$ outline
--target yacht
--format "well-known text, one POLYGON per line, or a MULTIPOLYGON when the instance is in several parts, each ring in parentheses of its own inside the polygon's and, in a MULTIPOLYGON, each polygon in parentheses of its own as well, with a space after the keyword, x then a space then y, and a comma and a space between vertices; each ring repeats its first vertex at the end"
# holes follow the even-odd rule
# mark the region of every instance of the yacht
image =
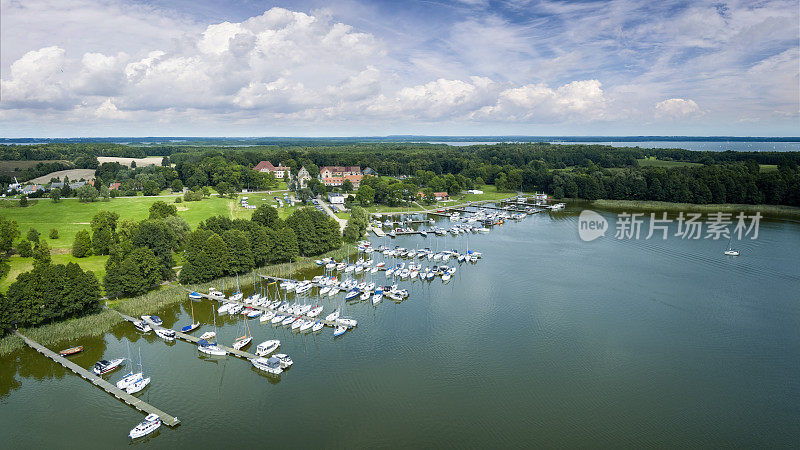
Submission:
POLYGON ((340 310, 338 309, 326 316, 325 320, 328 321, 332 322, 337 320, 339 318, 340 314, 340 310))
POLYGON ((176 333, 174 330, 170 329, 160 328, 158 328, 154 330, 156 335, 167 341, 174 341, 175 337, 176 337, 176 333))
POLYGON ((209 331, 204 333, 200 336, 200 340, 206 340, 208 341, 216 337, 216 332, 212 331, 209 331))
POLYGON ((292 360, 288 355, 284 354, 275 354, 274 357, 278 359, 280 363, 281 368, 285 369, 293 365, 293 361, 292 360))
POLYGON ((153 315, 142 315, 141 317, 142 321, 147 322, 149 322, 157 326, 161 326, 163 322, 161 318, 157 316, 153 315))
POLYGON ((255 355, 261 357, 268 355, 275 351, 281 344, 279 340, 268 340, 259 344, 256 349, 255 355))
POLYGON ((241 312, 243 310, 243 306, 240 304, 231 304, 230 308, 228 310, 228 314, 230 315, 234 315, 241 312))
POLYGON ((272 374, 277 375, 281 374, 283 370, 279 359, 273 356, 274 357, 266 358, 261 357, 252 359, 251 362, 254 367, 258 369, 272 374))
POLYGON ((116 358, 118 359, 106 360, 101 360, 95 363, 92 369, 92 372, 97 375, 103 375, 115 370, 123 365, 125 361, 125 358, 116 358))
POLYGON ((134 321, 133 324, 136 329, 141 332, 146 333, 152 330, 152 329, 148 324, 143 321, 134 321))
POLYGON ((157 430, 161 425, 161 420, 157 414, 149 414, 144 420, 135 427, 129 432, 129 437, 132 439, 136 439, 147 435, 157 430))
POLYGON ((335 322, 341 325, 343 325, 349 327, 354 327, 357 325, 357 321, 355 319, 349 318, 345 318, 339 317, 335 322))
POLYGON ((198 350, 203 353, 210 355, 218 356, 222 356, 227 355, 227 351, 222 348, 215 343, 208 342, 202 338, 198 343, 198 350))

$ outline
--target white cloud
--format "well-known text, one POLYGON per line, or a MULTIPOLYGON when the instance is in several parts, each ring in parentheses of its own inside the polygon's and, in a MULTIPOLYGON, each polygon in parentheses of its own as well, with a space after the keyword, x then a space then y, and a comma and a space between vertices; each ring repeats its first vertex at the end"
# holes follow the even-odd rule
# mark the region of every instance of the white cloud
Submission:
POLYGON ((56 46, 51 46, 28 52, 11 65, 11 77, 7 80, 2 80, 3 103, 13 107, 26 108, 26 107, 37 108, 45 107, 62 108, 69 106, 70 95, 67 88, 68 78, 63 72, 67 62, 64 49, 56 46))
POLYGON ((701 115, 702 112, 696 102, 690 99, 672 98, 656 103, 655 106, 655 116, 658 118, 669 118, 676 119, 691 116, 701 115))
POLYGON ((580 121, 587 121, 603 119, 605 115, 606 99, 599 80, 584 80, 569 83, 554 89, 550 88, 543 84, 531 84, 502 91, 496 103, 482 108, 473 114, 473 118, 480 119, 553 122, 570 118, 580 121))

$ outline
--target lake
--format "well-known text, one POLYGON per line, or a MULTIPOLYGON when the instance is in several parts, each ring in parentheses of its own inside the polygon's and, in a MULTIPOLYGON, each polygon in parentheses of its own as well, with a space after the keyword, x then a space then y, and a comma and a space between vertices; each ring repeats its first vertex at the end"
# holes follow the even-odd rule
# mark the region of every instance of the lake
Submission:
MULTIPOLYGON (((649 141, 632 142, 624 141, 619 142, 609 141, 582 141, 578 142, 566 141, 547 141, 553 144, 573 145, 604 145, 616 147, 666 148, 677 148, 695 151, 739 151, 743 152, 758 151, 800 151, 800 142, 771 142, 749 141, 649 141)), ((426 141, 430 144, 444 144, 452 146, 491 145, 503 143, 500 141, 471 142, 467 141, 426 141)), ((540 142, 535 140, 529 141, 506 141, 510 143, 527 142, 540 142)))
MULTIPOLYGON (((128 342, 136 355, 140 352, 153 381, 139 397, 183 421, 175 430, 163 425, 157 435, 135 444, 155 448, 219 448, 234 443, 248 447, 622 447, 795 446, 800 439, 800 225, 792 220, 761 221, 758 239, 733 243, 743 251, 741 257, 724 257, 727 240, 616 240, 612 234, 588 243, 578 239, 578 206, 569 206, 564 212, 539 214, 494 228, 490 234, 427 239, 417 236, 373 240, 373 244, 481 250, 483 257, 477 264, 461 264, 451 282, 398 282, 411 293, 405 302, 348 302, 344 312, 360 321, 357 328, 334 340, 330 327, 315 335, 298 335, 287 329, 249 320, 255 343, 278 338, 295 364, 278 379, 266 377, 239 358, 203 359, 193 345, 179 341, 168 345, 152 333, 141 336, 126 322, 102 337, 65 343, 55 350, 81 344, 87 349, 71 359, 86 368, 99 359, 126 356, 128 342)), ((143 415, 28 348, 0 360, 0 440, 15 447, 122 447, 130 444, 127 434, 143 415)), ((189 300, 159 313, 167 326, 179 327, 191 322, 189 300)), ((241 331, 242 317, 222 316, 218 341, 229 345, 241 331)), ((205 300, 194 304, 195 317, 210 324, 213 303, 205 300)), ((325 297, 323 317, 337 302, 325 297)), ((106 377, 113 382, 121 378, 123 369, 106 377)), ((379 272, 375 279, 386 285, 387 279, 379 272)), ((213 327, 205 324, 195 335, 213 327)))

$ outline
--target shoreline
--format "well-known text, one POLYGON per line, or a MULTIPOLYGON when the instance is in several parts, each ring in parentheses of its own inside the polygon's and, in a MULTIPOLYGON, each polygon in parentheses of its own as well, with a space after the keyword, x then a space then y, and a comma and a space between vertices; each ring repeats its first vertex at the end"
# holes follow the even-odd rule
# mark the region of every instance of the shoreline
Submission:
MULTIPOLYGON (((106 300, 107 307, 96 313, 51 324, 18 330, 23 334, 48 348, 63 341, 102 335, 110 331, 112 327, 124 321, 118 312, 137 317, 143 314, 154 314, 162 308, 179 303, 188 297, 185 288, 197 291, 207 291, 211 286, 220 289, 223 284, 233 286, 236 281, 236 276, 219 278, 202 284, 184 286, 177 283, 170 283, 141 296, 117 300, 106 300)), ((292 272, 304 271, 318 267, 314 260, 329 257, 339 259, 349 255, 354 256, 358 254, 353 245, 345 244, 340 248, 320 255, 309 257, 300 257, 292 265, 292 272)), ((26 347, 21 338, 11 334, 0 339, 0 358, 26 347)), ((278 275, 288 270, 288 262, 256 268, 256 273, 264 275, 278 275)), ((240 275, 240 280, 248 280, 252 273, 240 275)), ((242 287, 253 286, 250 282, 241 284, 242 287)))

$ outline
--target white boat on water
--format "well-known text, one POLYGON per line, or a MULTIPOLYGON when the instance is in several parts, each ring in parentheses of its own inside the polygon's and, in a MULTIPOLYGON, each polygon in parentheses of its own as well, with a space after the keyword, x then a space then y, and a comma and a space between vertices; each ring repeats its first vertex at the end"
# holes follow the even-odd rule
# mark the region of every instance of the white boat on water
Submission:
POLYGON ((377 289, 372 297, 372 303, 375 304, 379 303, 382 300, 383 296, 383 292, 381 289, 377 289))
POLYGON ((342 335, 347 331, 347 327, 343 326, 344 325, 340 325, 336 327, 334 331, 334 337, 337 337, 342 335))
POLYGON ((234 315, 239 313, 243 310, 243 306, 240 304, 231 304, 231 306, 228 310, 228 314, 230 315, 234 315))
POLYGON ((227 351, 223 349, 216 344, 203 339, 198 342, 198 350, 203 353, 210 355, 217 356, 222 356, 227 355, 227 351))
POLYGON ((156 335, 167 341, 174 341, 176 336, 176 332, 174 330, 170 329, 161 328, 157 328, 154 330, 156 335))
POLYGON ((256 349, 255 355, 262 357, 271 354, 279 348, 281 343, 280 340, 268 340, 259 344, 256 349))
POLYGON ((361 293, 360 292, 357 288, 353 288, 345 295, 345 299, 348 300, 353 298, 359 295, 361 293))
POLYGON ((254 367, 258 369, 272 374, 277 375, 281 374, 283 370, 279 359, 273 356, 274 357, 266 358, 261 357, 252 359, 251 362, 254 367))
POLYGON ((259 320, 262 324, 263 323, 270 321, 274 318, 276 313, 274 311, 270 310, 269 310, 262 315, 259 320))
POLYGON ((297 320, 297 317, 293 316, 287 316, 281 323, 281 325, 285 325, 284 326, 292 324, 293 322, 297 320))
POLYGON ((226 313, 233 305, 232 303, 224 303, 217 309, 217 313, 220 314, 226 313))
POLYGON ((366 290, 364 290, 362 294, 360 296, 360 300, 365 300, 369 299, 371 294, 370 291, 366 290))
POLYGON ((150 414, 141 422, 129 432, 129 436, 131 439, 135 439, 143 437, 157 430, 161 425, 161 420, 157 414, 150 414))
POLYGON ((288 355, 284 354, 275 354, 274 357, 278 359, 280 363, 281 368, 285 369, 293 365, 293 361, 288 355))
POLYGON ((229 299, 233 301, 241 301, 243 297, 243 293, 241 292, 235 292, 235 293, 231 295, 229 299))
POLYGON ((324 326, 324 325, 321 321, 317 321, 312 327, 312 332, 316 332, 321 330, 324 326))
POLYGON ((111 372, 119 367, 124 364, 126 358, 116 358, 118 359, 107 360, 103 360, 96 362, 92 369, 92 372, 97 375, 102 375, 111 372))
POLYGON ((216 299, 219 300, 224 299, 224 294, 221 292, 213 288, 210 288, 209 291, 208 296, 212 298, 212 299, 216 299))
POLYGON ((332 322, 337 320, 339 318, 340 314, 340 310, 338 309, 326 316, 325 320, 328 321, 332 322))
POLYGON ((141 332, 146 333, 152 330, 152 328, 146 322, 142 321, 134 321, 133 324, 136 329, 141 332))
POLYGON ((337 319, 336 318, 335 322, 341 325, 343 325, 349 327, 354 327, 357 325, 357 321, 355 319, 349 318, 343 318, 341 317, 337 319))
POLYGON ((276 314, 276 315, 271 321, 272 324, 278 324, 282 322, 288 316, 285 314, 276 314))
POLYGON ((300 318, 298 318, 298 319, 291 323, 291 329, 294 330, 301 328, 305 323, 305 320, 300 318))
POLYGON ((210 340, 216 337, 216 332, 212 331, 209 331, 204 333, 200 336, 201 341, 202 340, 210 340))
POLYGON ((309 317, 317 317, 323 311, 323 307, 322 305, 318 305, 314 307, 307 313, 308 318, 309 317))
POLYGON ((312 328, 315 323, 315 321, 310 319, 308 319, 304 321, 304 322, 300 327, 300 332, 306 332, 312 328))

